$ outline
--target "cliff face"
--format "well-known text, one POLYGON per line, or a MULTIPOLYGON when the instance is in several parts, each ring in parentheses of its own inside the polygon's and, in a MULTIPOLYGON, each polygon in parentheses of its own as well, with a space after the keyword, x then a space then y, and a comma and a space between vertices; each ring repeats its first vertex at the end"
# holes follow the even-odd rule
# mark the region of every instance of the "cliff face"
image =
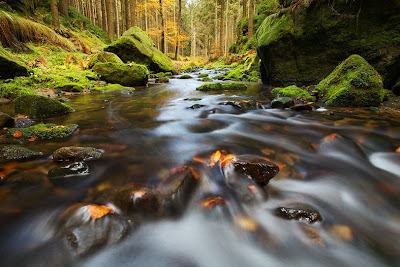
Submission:
POLYGON ((400 0, 381 1, 377 0, 334 1, 326 0, 313 0, 308 6, 302 4, 294 8, 283 8, 280 12, 267 17, 257 31, 257 51, 261 61, 261 73, 263 82, 271 85, 306 84, 316 84, 333 71, 338 64, 352 54, 358 54, 365 58, 383 77, 385 88, 392 89, 400 75, 400 0))

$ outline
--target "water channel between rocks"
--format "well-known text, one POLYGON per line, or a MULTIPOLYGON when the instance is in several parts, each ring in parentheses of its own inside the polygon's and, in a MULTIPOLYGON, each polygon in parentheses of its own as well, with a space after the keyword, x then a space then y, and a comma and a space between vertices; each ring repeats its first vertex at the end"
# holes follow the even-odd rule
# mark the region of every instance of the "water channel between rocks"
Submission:
MULTIPOLYGON (((92 266, 289 266, 400 266, 400 215, 399 211, 400 153, 395 152, 400 145, 400 120, 397 116, 381 113, 373 109, 321 109, 309 112, 269 109, 269 96, 259 83, 250 83, 247 91, 231 93, 204 93, 195 90, 202 82, 196 80, 197 73, 192 73, 193 79, 184 80, 172 79, 167 84, 151 84, 146 88, 138 88, 132 93, 122 91, 73 97, 69 103, 76 111, 70 115, 45 119, 44 122, 62 124, 77 123, 80 130, 67 140, 26 142, 24 146, 49 156, 21 163, 1 162, 3 172, 12 167, 11 177, 34 176, 39 183, 4 183, 0 185, 0 256, 5 265, 92 266), (187 166, 196 175, 196 184, 185 189, 184 196, 173 200, 178 207, 153 216, 140 218, 140 225, 130 226, 128 231, 119 223, 99 225, 92 222, 89 227, 112 233, 99 242, 107 245, 94 249, 92 253, 78 252, 66 235, 60 218, 69 206, 85 201, 101 189, 134 185, 158 189, 168 173, 176 174, 181 166, 187 166), (105 153, 99 160, 87 161, 91 173, 72 185, 51 184, 46 178, 48 170, 65 165, 51 161, 50 155, 61 146, 89 146, 103 149, 105 153), (280 171, 264 188, 228 169, 211 168, 198 159, 208 159, 216 150, 223 150, 235 156, 245 155, 265 159, 279 166, 280 171), (319 215, 317 222, 311 221, 307 216, 290 220, 277 216, 277 210, 283 207, 312 211, 319 215), (243 110, 233 105, 221 105, 227 101, 246 101, 258 100, 265 108, 243 110)), ((211 76, 218 74, 213 70, 202 70, 211 76)), ((5 106, 1 110, 9 113, 12 107, 5 106)), ((130 224, 137 218, 133 215, 127 220, 130 224)), ((11 141, 3 137, 2 143, 11 141)))

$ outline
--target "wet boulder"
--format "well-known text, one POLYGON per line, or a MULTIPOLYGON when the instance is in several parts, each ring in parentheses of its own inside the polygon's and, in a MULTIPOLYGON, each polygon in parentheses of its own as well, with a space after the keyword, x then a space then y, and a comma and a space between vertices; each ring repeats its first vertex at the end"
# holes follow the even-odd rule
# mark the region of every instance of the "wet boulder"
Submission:
POLYGON ((304 101, 312 101, 313 99, 313 97, 305 90, 294 85, 283 88, 279 87, 278 87, 271 90, 271 93, 279 97, 289 97, 293 99, 293 100, 298 99, 300 99, 304 101))
POLYGON ((384 93, 382 78, 378 73, 365 59, 358 55, 352 55, 344 61, 327 77, 318 84, 316 88, 319 92, 320 97, 319 98, 325 105, 339 107, 359 107, 378 106, 383 101, 384 93))
POLYGON ((187 108, 190 109, 199 109, 203 107, 205 107, 205 105, 197 104, 195 104, 187 108))
POLYGON ((273 85, 287 85, 291 84, 306 85, 316 84, 330 74, 338 64, 352 54, 358 54, 365 58, 378 72, 383 78, 385 88, 392 88, 400 74, 400 50, 398 44, 398 39, 400 35, 400 21, 398 15, 400 11, 400 2, 396 0, 367 0, 339 1, 321 0, 319 1, 305 1, 293 9, 275 13, 267 17, 258 28, 256 35, 257 53, 261 60, 260 69, 263 83, 273 85))
POLYGON ((158 77, 155 79, 155 83, 167 83, 169 82, 169 78, 167 77, 158 77))
POLYGON ((29 73, 27 67, 20 63, 12 59, 5 49, 2 47, 0 47, 0 78, 3 79, 13 78, 17 76, 29 76, 29 73))
POLYGON ((100 78, 105 81, 111 83, 119 84, 125 86, 134 86, 147 85, 149 72, 146 66, 133 63, 127 64, 118 64, 109 62, 107 63, 98 63, 93 67, 93 71, 97 72, 101 76, 100 78))
POLYGON ((303 111, 312 111, 313 109, 311 105, 309 104, 297 104, 293 106, 290 108, 294 111, 300 112, 303 111))
POLYGON ((97 159, 101 157, 103 153, 103 151, 95 148, 89 147, 75 147, 71 146, 69 147, 63 147, 57 150, 53 153, 53 159, 56 161, 84 161, 93 159, 97 159))
POLYGON ((65 138, 71 135, 78 129, 78 125, 74 124, 64 125, 49 124, 45 124, 41 123, 36 125, 25 128, 13 128, 8 131, 9 134, 17 138, 25 138, 27 139, 34 138, 38 140, 43 140, 54 139, 65 138))
POLYGON ((50 117, 56 115, 64 115, 74 111, 71 107, 67 105, 56 100, 51 99, 47 97, 31 95, 27 95, 18 97, 14 101, 14 109, 16 114, 20 114, 27 115, 33 118, 43 118, 50 117))
POLYGON ((243 83, 233 83, 235 82, 227 83, 222 83, 216 82, 218 83, 207 83, 200 86, 196 88, 196 90, 203 91, 216 91, 235 90, 247 90, 247 85, 243 83))
POLYGON ((32 120, 31 120, 25 116, 21 115, 17 115, 15 118, 15 128, 26 128, 31 126, 34 125, 35 122, 32 120))
POLYGON ((288 97, 279 97, 274 99, 273 99, 271 103, 271 108, 289 108, 294 105, 294 102, 292 98, 288 97))
POLYGON ((178 79, 192 79, 192 76, 188 74, 184 74, 180 76, 179 75, 178 79))
POLYGON ((68 92, 75 92, 80 93, 78 92, 83 92, 85 88, 81 85, 77 83, 66 83, 64 84, 60 84, 56 86, 55 85, 55 89, 68 92))
POLYGON ((95 204, 75 204, 67 209, 61 217, 59 224, 64 234, 66 244, 70 247, 73 253, 78 256, 86 256, 95 252, 102 247, 114 244, 120 241, 129 234, 129 232, 138 226, 138 221, 134 218, 127 218, 114 213, 116 212, 107 206, 95 204))
POLYGON ((101 51, 92 58, 89 63, 89 68, 93 68, 97 63, 104 63, 109 62, 119 64, 123 64, 123 62, 116 54, 109 52, 101 51))
POLYGON ((234 169, 237 173, 243 174, 255 181, 258 185, 263 186, 267 185, 269 181, 279 173, 279 167, 273 163, 267 161, 260 158, 253 157, 247 156, 241 156, 236 159, 233 163, 234 169))
POLYGON ((115 53, 122 61, 127 62, 134 62, 146 65, 151 71, 158 72, 169 72, 173 71, 173 66, 172 62, 168 57, 155 47, 152 41, 143 30, 138 27, 133 27, 128 30, 124 32, 122 37, 112 43, 103 50, 105 51, 115 53))
POLYGON ((7 145, 0 149, 0 157, 10 160, 15 160, 28 159, 40 156, 44 155, 43 154, 42 152, 36 152, 24 147, 13 145, 7 145))
POLYGON ((5 127, 13 127, 14 123, 14 119, 9 115, 5 113, 1 112, 0 113, 0 129, 4 128, 5 127))
POLYGON ((290 207, 279 207, 274 210, 274 214, 279 217, 289 220, 301 220, 306 221, 310 223, 314 223, 320 221, 322 221, 322 217, 320 213, 315 209, 307 205, 296 205, 298 206, 290 207))
POLYGON ((71 181, 77 179, 71 179, 74 178, 78 178, 80 181, 82 177, 90 175, 89 174, 89 168, 87 164, 83 162, 76 162, 59 168, 50 169, 48 172, 48 177, 50 181, 56 184, 60 184, 67 183, 71 181))

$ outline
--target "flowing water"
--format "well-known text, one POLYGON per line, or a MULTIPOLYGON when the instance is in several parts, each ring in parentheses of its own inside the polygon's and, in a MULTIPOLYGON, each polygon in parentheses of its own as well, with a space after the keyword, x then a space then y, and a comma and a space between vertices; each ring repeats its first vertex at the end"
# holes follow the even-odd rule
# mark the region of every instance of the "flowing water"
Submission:
MULTIPOLYGON (((0 260, 3 266, 68 266, 72 265, 93 266, 288 266, 399 266, 400 262, 400 153, 395 152, 400 145, 400 118, 396 115, 381 113, 373 109, 320 109, 310 112, 269 109, 269 91, 252 82, 247 91, 238 93, 202 93, 194 89, 203 83, 194 79, 187 80, 171 79, 169 84, 151 84, 132 93, 123 91, 74 97, 69 104, 77 111, 67 116, 53 117, 44 121, 61 124, 78 123, 80 130, 67 140, 24 142, 2 137, 1 142, 20 142, 28 148, 42 152, 47 156, 24 162, 2 161, 1 172, 5 181, 21 177, 35 178, 36 182, 0 183, 0 260), (188 197, 179 199, 182 210, 141 219, 140 224, 117 242, 100 247, 88 255, 78 257, 68 245, 60 227, 60 217, 67 208, 75 203, 88 201, 93 192, 106 188, 135 184, 158 188, 168 173, 182 165, 191 166, 199 176, 188 197), (48 170, 66 164, 54 162, 50 156, 58 147, 71 146, 90 146, 103 149, 105 153, 101 159, 87 162, 91 174, 72 185, 64 186, 51 184, 46 176, 48 170), (216 150, 223 150, 236 156, 249 155, 265 159, 278 165, 281 171, 264 187, 260 187, 249 178, 238 175, 230 169, 212 168, 197 159, 202 158, 205 162, 216 150), (319 213, 323 220, 312 223, 305 220, 289 220, 276 216, 276 207, 306 206, 319 213), (220 105, 225 101, 240 101, 245 102, 256 99, 264 108, 241 110, 233 105, 220 105), (197 109, 187 108, 195 104, 204 105, 197 109)), ((11 108, 6 106, 1 109, 10 112, 11 108)), ((213 76, 216 71, 204 70, 213 76)))

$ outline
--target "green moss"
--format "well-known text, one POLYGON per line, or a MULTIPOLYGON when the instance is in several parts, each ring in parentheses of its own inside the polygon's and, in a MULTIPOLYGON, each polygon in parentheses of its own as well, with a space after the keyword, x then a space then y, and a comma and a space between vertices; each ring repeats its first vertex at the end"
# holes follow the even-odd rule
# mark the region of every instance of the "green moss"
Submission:
POLYGON ((178 79, 192 79, 192 76, 188 74, 186 74, 179 76, 178 79))
POLYGON ((205 82, 209 82, 213 81, 213 79, 209 77, 206 77, 199 79, 200 81, 205 82))
POLYGON ((325 79, 318 84, 316 88, 320 92, 321 100, 325 105, 332 106, 352 106, 356 107, 375 106, 379 105, 383 98, 383 84, 381 76, 378 73, 365 59, 358 55, 353 55, 344 61, 325 79))
POLYGON ((303 100, 308 101, 312 101, 313 99, 313 97, 305 90, 298 87, 294 85, 283 88, 275 88, 270 92, 278 96, 291 97, 289 98, 295 99, 300 98, 303 100))
POLYGON ((168 83, 169 82, 169 78, 167 77, 158 77, 160 78, 156 78, 155 81, 157 83, 168 83))
POLYGON ((205 91, 215 91, 234 90, 247 90, 247 85, 243 83, 206 83, 208 84, 204 84, 199 87, 196 88, 196 90, 205 91))
POLYGON ((35 137, 39 140, 55 139, 68 137, 74 133, 79 126, 75 124, 70 124, 65 126, 53 124, 36 124, 38 125, 31 126, 27 128, 14 128, 9 130, 8 133, 13 136, 15 132, 18 131, 22 133, 21 137, 26 139, 30 138, 35 137))
POLYGON ((62 115, 67 114, 74 111, 71 107, 58 101, 51 99, 47 97, 30 95, 25 96, 20 96, 14 100, 14 108, 16 114, 20 114, 27 115, 33 118, 43 118, 52 116, 57 115, 62 115))
POLYGON ((260 26, 258 30, 256 35, 257 39, 257 47, 267 46, 280 38, 285 35, 290 34, 294 34, 295 29, 293 19, 290 15, 284 14, 274 14, 267 17, 260 26))
POLYGON ((13 145, 8 145, 0 149, 0 157, 7 158, 5 159, 11 160, 26 159, 35 157, 43 155, 43 153, 41 152, 32 151, 32 150, 19 146, 13 145))
POLYGON ((204 78, 210 76, 206 73, 200 73, 198 76, 198 78, 204 78))
POLYGON ((128 64, 117 64, 108 62, 110 63, 98 63, 93 67, 93 71, 97 72, 101 77, 101 79, 107 82, 120 84, 124 86, 128 86, 145 85, 147 84, 149 72, 146 66, 132 63, 128 64))
POLYGON ((110 84, 112 85, 100 86, 95 86, 90 90, 100 92, 105 91, 110 91, 124 89, 129 89, 134 90, 134 88, 130 87, 123 86, 119 84, 110 84))
POLYGON ((105 51, 112 52, 119 56, 124 62, 134 62, 147 65, 150 70, 157 72, 163 71, 164 72, 169 72, 173 71, 173 65, 171 60, 164 54, 159 50, 155 48, 153 43, 143 30, 137 27, 133 27, 126 31, 123 36, 105 48, 104 49, 105 51))
POLYGON ((226 75, 220 74, 213 77, 215 78, 213 79, 222 80, 226 77, 226 75))
POLYGON ((90 61, 89 66, 89 68, 93 68, 94 65, 98 63, 104 63, 109 62, 113 63, 122 64, 123 62, 116 54, 109 52, 102 51, 94 56, 90 61))
POLYGON ((81 85, 77 83, 68 83, 66 84, 60 84, 55 86, 55 90, 56 89, 69 92, 80 92, 84 91, 85 88, 81 85))

